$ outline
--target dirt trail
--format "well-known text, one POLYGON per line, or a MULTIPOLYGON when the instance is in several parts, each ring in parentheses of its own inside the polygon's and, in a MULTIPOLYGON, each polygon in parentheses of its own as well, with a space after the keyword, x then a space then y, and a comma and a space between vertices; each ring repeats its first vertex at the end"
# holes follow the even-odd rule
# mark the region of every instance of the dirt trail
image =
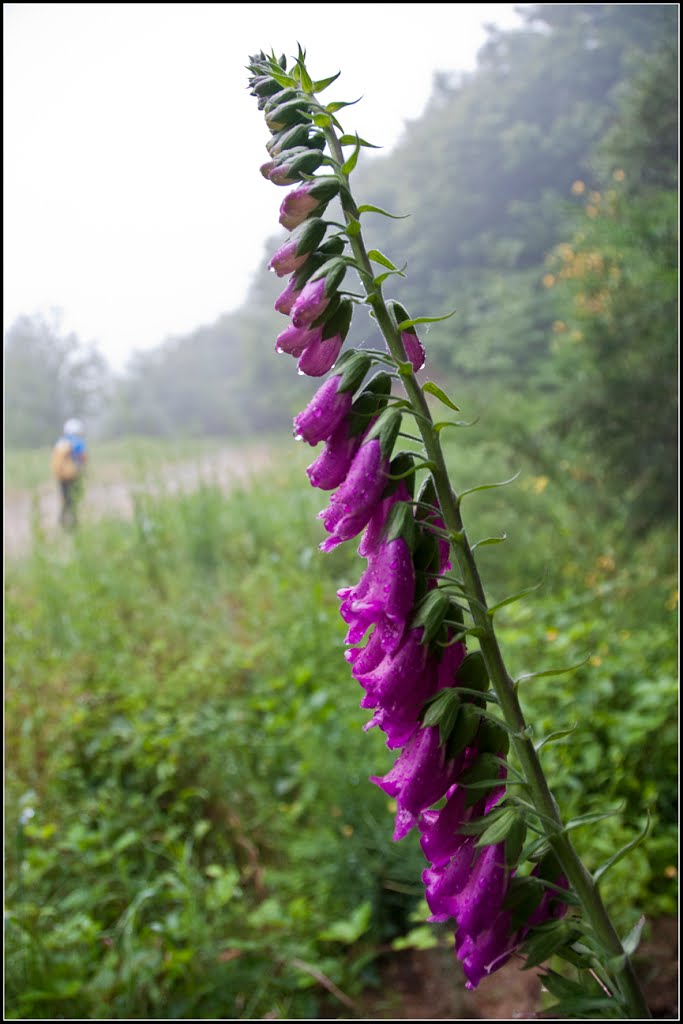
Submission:
MULTIPOLYGON (((272 451, 265 447, 243 446, 235 444, 188 461, 156 465, 152 474, 145 477, 133 475, 128 479, 115 479, 103 483, 94 479, 87 481, 79 516, 83 523, 107 517, 130 518, 133 512, 133 496, 137 491, 167 493, 190 492, 204 482, 219 486, 225 491, 263 470, 274 458, 272 451)), ((60 502, 56 483, 46 484, 33 494, 27 491, 4 491, 4 558, 22 557, 30 550, 32 523, 35 501, 40 523, 47 536, 55 536, 59 531, 58 525, 60 502)))

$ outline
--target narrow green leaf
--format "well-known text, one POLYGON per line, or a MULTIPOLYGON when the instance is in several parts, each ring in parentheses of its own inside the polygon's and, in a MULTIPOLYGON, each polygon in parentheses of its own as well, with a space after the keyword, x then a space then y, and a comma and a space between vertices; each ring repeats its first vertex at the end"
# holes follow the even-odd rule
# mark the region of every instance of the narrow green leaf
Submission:
POLYGON ((398 276, 405 277, 405 275, 402 271, 398 270, 392 271, 387 271, 373 279, 373 284, 380 286, 385 280, 391 276, 398 276))
POLYGON ((372 249, 367 252, 369 259, 393 271, 397 271, 396 266, 392 263, 390 259, 377 249, 372 249))
MULTIPOLYGON (((375 212, 392 219, 406 219, 411 216, 410 214, 406 215, 393 215, 381 208, 370 204, 363 204, 357 208, 360 215, 361 214, 367 212, 375 212)), ((375 148, 381 148, 380 146, 375 148)))
POLYGON ((632 956, 636 951, 639 945, 642 931, 645 923, 645 917, 642 916, 623 941, 622 946, 627 956, 632 956))
POLYGON ((589 656, 581 662, 571 666, 525 674, 521 675, 514 680, 515 685, 523 681, 540 677, 553 676, 574 672, 589 662, 589 656))
POLYGON ((624 1007, 615 1000, 606 996, 596 995, 591 996, 567 998, 549 1006, 544 1009, 544 1016, 550 1019, 564 1020, 581 1019, 627 1019, 627 1014, 624 1007))
POLYGON ((500 817, 482 832, 477 842, 477 847, 482 847, 499 843, 505 839, 516 823, 518 819, 516 813, 513 809, 507 809, 500 817))
POLYGON ((565 831, 569 831, 580 827, 586 824, 591 824, 612 817, 617 817, 623 813, 624 806, 623 804, 618 808, 604 812, 595 812, 582 815, 569 821, 565 826, 565 831))
MULTIPOLYGON (((445 405, 455 411, 460 411, 460 410, 437 384, 431 381, 427 381, 422 386, 422 391, 433 395, 437 398, 445 405)), ((404 330, 404 324, 399 325, 399 330, 404 330)))
POLYGON ((315 94, 323 91, 327 88, 340 76, 341 72, 339 72, 334 75, 324 79, 315 81, 312 84, 312 92, 315 94))
POLYGON ((465 496, 475 492, 488 490, 506 486, 515 481, 519 476, 521 472, 517 472, 514 476, 506 480, 489 484, 478 485, 467 489, 461 492, 458 499, 462 500, 465 496))
POLYGON ((488 615, 492 617, 500 608, 517 601, 539 589, 543 583, 539 583, 531 587, 526 588, 506 598, 494 605, 488 608, 488 615))
POLYGON ((284 87, 297 87, 298 84, 296 80, 291 76, 282 71, 271 70, 270 74, 278 83, 284 87))
POLYGON ((356 101, 336 101, 327 105, 325 109, 326 109, 328 113, 334 113, 343 108, 358 103, 364 97, 360 96, 356 101))
POLYGON ((343 174, 348 176, 353 171, 356 166, 360 150, 360 144, 357 143, 353 152, 344 163, 341 169, 343 174))
POLYGON ((572 996, 585 997, 586 993, 581 985, 569 979, 563 977, 552 970, 548 970, 542 977, 542 982, 544 986, 550 993, 558 998, 564 998, 572 996))
POLYGON ((458 833, 464 835, 481 835, 488 829, 490 825, 508 812, 507 806, 497 806, 490 813, 461 824, 458 829, 458 833))
POLYGON ((451 427, 460 427, 465 428, 473 426, 478 422, 478 418, 473 421, 468 422, 462 421, 441 421, 434 424, 434 428, 437 433, 439 433, 444 429, 451 427))
POLYGON ((470 546, 473 552, 477 547, 487 545, 491 545, 500 543, 504 542, 508 538, 504 532, 501 536, 488 537, 474 543, 470 546))
POLYGON ((554 732, 550 734, 539 742, 535 747, 537 753, 547 744, 569 735, 575 731, 579 723, 575 723, 571 728, 554 732))
POLYGON ((651 816, 648 809, 646 823, 641 833, 637 836, 629 843, 625 845, 616 853, 603 865, 593 873, 593 879, 596 885, 603 876, 620 860, 629 852, 640 844, 645 838, 650 830, 651 822, 651 816))
MULTIPOLYGON (((347 145, 355 145, 357 144, 364 147, 373 148, 384 148, 370 143, 356 135, 355 136, 349 135, 344 135, 338 140, 342 146, 347 145)), ((364 207, 359 208, 359 212, 363 211, 364 207)))
POLYGON ((354 237, 358 235, 361 230, 361 226, 359 221, 354 219, 350 219, 346 227, 346 234, 350 237, 354 237))
POLYGON ((458 310, 453 310, 452 312, 440 317, 419 317, 404 321, 398 325, 398 329, 401 331, 405 330, 417 324, 441 322, 451 318, 458 310))
POLYGON ((316 114, 313 118, 313 123, 318 127, 323 128, 321 129, 329 128, 331 124, 331 117, 327 114, 316 114))
POLYGON ((481 651, 473 651, 466 655, 457 671, 456 677, 457 685, 464 687, 468 687, 480 693, 485 692, 489 686, 489 676, 483 655, 481 651))
POLYGON ((539 965, 547 960, 562 947, 570 941, 575 930, 569 922, 561 921, 548 926, 533 930, 530 936, 521 947, 521 952, 526 958, 525 969, 539 965))

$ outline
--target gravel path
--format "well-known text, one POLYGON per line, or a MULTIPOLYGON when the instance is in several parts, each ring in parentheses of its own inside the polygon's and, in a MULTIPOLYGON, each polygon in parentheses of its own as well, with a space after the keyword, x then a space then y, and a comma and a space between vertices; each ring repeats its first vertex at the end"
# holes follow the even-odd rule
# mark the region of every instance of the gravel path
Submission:
MULTIPOLYGON (((218 485, 227 492, 231 487, 260 472, 273 461, 272 451, 264 447, 232 445, 187 462, 164 464, 155 467, 153 478, 121 480, 105 482, 87 481, 80 513, 81 521, 112 517, 131 518, 133 510, 133 496, 136 491, 191 492, 202 482, 218 485)), ((61 503, 56 483, 50 481, 33 494, 26 491, 6 491, 4 495, 4 558, 20 558, 29 552, 31 541, 31 525, 34 514, 34 503, 43 529, 48 536, 55 536, 59 531, 58 522, 61 503)))

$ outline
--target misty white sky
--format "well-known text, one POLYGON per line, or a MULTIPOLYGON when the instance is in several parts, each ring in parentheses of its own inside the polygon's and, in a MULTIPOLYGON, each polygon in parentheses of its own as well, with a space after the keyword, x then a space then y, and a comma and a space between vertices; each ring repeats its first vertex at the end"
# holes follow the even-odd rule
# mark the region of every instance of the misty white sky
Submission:
POLYGON ((286 190, 266 182, 259 173, 268 136, 262 116, 246 89, 248 55, 263 49, 292 55, 299 40, 307 51, 309 68, 316 79, 343 72, 325 96, 337 100, 363 100, 339 114, 344 128, 389 149, 400 136, 405 120, 419 116, 428 100, 434 70, 472 70, 489 22, 505 28, 519 24, 514 4, 131 4, 8 4, 4 4, 4 330, 20 315, 62 308, 65 329, 75 330, 82 341, 95 341, 117 370, 133 349, 152 347, 169 335, 185 333, 240 305, 263 256, 265 239, 277 229, 278 209, 286 190))

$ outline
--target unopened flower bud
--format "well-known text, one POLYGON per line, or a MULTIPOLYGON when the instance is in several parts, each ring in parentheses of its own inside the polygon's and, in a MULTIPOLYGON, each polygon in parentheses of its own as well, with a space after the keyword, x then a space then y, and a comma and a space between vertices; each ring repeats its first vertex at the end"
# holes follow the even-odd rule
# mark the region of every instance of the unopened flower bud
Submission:
MULTIPOLYGON (((413 326, 401 331, 401 340, 408 360, 412 365, 415 372, 419 371, 424 365, 426 356, 424 348, 413 326)), ((389 310, 395 320, 397 326, 411 318, 404 307, 398 302, 394 300, 389 300, 388 305, 389 310)))
POLYGON ((340 187, 338 182, 332 178, 320 178, 311 182, 307 182, 290 192, 281 203, 279 222, 286 229, 291 230, 297 226, 314 211, 321 212, 327 204, 338 192, 340 187))
POLYGON ((294 184, 301 179, 303 175, 312 175, 322 164, 324 157, 318 149, 306 150, 291 157, 286 156, 282 161, 277 163, 268 175, 268 179, 275 184, 284 186, 294 184))
POLYGON ((310 123, 309 106, 310 101, 306 98, 301 98, 282 103, 266 114, 266 124, 273 133, 280 131, 284 128, 292 125, 310 123))

